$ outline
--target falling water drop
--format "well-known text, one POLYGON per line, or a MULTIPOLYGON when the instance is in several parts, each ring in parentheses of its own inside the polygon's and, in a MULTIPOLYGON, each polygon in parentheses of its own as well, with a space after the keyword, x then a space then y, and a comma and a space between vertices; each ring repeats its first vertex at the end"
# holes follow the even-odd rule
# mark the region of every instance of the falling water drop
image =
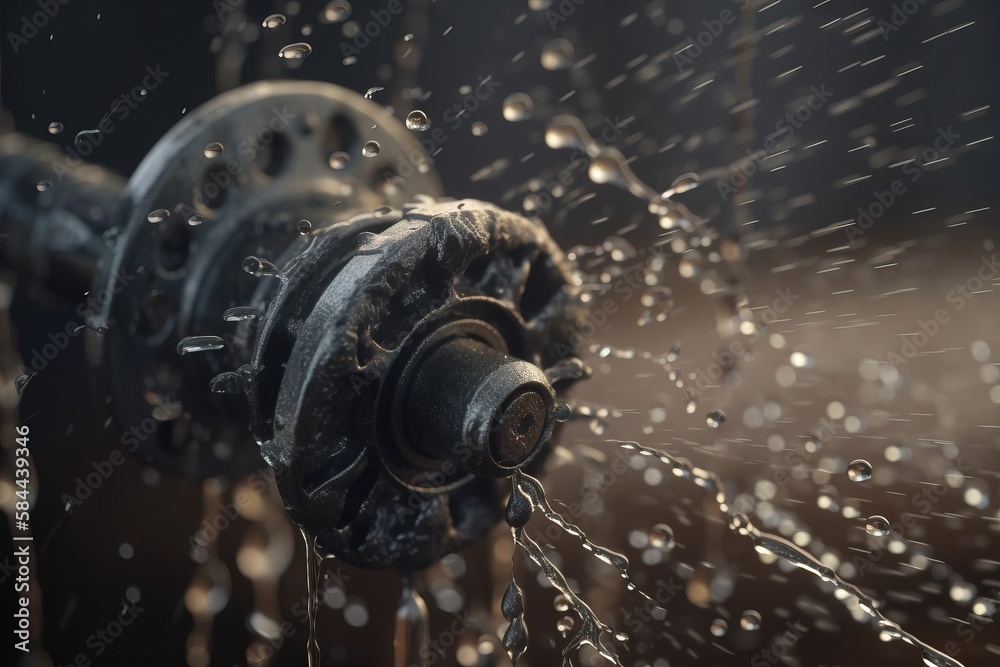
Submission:
POLYGON ((18 394, 22 393, 30 381, 35 375, 34 373, 30 374, 22 374, 17 377, 14 384, 16 392, 18 394))
POLYGON ((244 379, 238 372, 228 371, 220 374, 213 378, 210 384, 210 390, 215 393, 241 394, 244 390, 244 379))
POLYGON ((204 223, 205 219, 203 215, 197 214, 192 214, 188 220, 188 225, 193 227, 198 226, 204 223))
POLYGON ((369 158, 378 156, 381 148, 379 142, 373 140, 369 140, 363 145, 362 150, 362 155, 369 158))
POLYGON ((745 610, 739 620, 740 626, 743 630, 750 631, 755 631, 760 628, 762 619, 760 614, 754 610, 745 610))
POLYGON ((296 228, 300 235, 308 235, 312 230, 312 223, 306 219, 301 219, 296 224, 296 228))
POLYGON ((720 410, 713 410, 706 415, 706 422, 708 426, 714 429, 719 428, 726 420, 726 414, 720 410))
POLYGON ((187 336, 178 343, 177 348, 178 354, 183 355, 190 352, 199 352, 216 350, 221 349, 225 346, 224 340, 217 336, 187 336))
POLYGON ((554 71, 569 68, 573 63, 575 52, 574 45, 564 38, 556 38, 545 44, 541 53, 540 61, 545 70, 554 71))
POLYGON ((344 0, 335 0, 327 4, 323 11, 323 18, 326 22, 333 23, 337 23, 345 21, 351 14, 352 8, 350 4, 344 0))
POLYGON ((627 642, 629 639, 629 635, 622 631, 618 631, 620 632, 615 633, 615 639, 621 642, 627 642))
POLYGON ((507 524, 513 528, 521 528, 528 523, 531 517, 533 507, 530 499, 518 485, 514 483, 511 495, 508 501, 505 517, 507 524))
POLYGON ((555 408, 554 417, 557 422, 563 423, 569 420, 572 416, 572 409, 566 402, 559 402, 555 408))
POLYGON ((311 45, 305 42, 300 42, 296 43, 290 44, 282 48, 278 53, 279 57, 287 59, 301 59, 307 57, 312 53, 312 49, 311 45))
POLYGON ((566 597, 566 596, 559 594, 554 597, 553 604, 556 611, 565 612, 570 609, 570 603, 566 597))
POLYGON ((503 615, 510 623, 504 634, 502 641, 514 666, 526 650, 528 641, 528 632, 524 622, 524 609, 523 592, 512 576, 501 602, 501 610, 503 615))
POLYGON ((211 142, 205 146, 204 151, 203 151, 206 158, 214 158, 218 157, 222 153, 224 149, 223 145, 219 142, 211 142))
POLYGON ((713 636, 718 637, 724 636, 728 630, 728 624, 725 620, 717 618, 718 619, 713 620, 710 626, 710 632, 713 636))
POLYGON ((274 29, 286 23, 286 17, 281 14, 272 14, 263 19, 262 26, 269 29, 274 29))
POLYGON ((678 177, 673 183, 669 189, 660 195, 661 199, 669 199, 675 195, 683 193, 697 188, 700 183, 700 179, 698 175, 694 173, 686 173, 678 177))
POLYGON ((675 540, 673 532, 671 528, 665 524, 656 524, 649 533, 649 542, 650 546, 661 549, 671 549, 675 544, 675 540))
POLYGON ((478 137, 487 134, 488 130, 487 124, 481 121, 477 121, 472 124, 471 128, 471 132, 474 136, 478 137))
POLYGON ((148 214, 147 217, 148 222, 156 224, 165 221, 169 217, 170 213, 167 209, 160 208, 153 211, 148 214))
POLYGON ((350 162, 350 157, 346 152, 340 151, 336 151, 330 155, 328 162, 330 167, 335 170, 340 170, 346 168, 350 162))
POLYGON ((64 129, 64 125, 60 122, 54 121, 49 124, 48 128, 48 132, 53 135, 61 133, 64 129))
POLYGON ((397 608, 395 619, 394 648, 394 667, 413 667, 429 665, 430 644, 428 610, 424 601, 412 585, 412 575, 404 574, 401 595, 397 608))
POLYGON ((36 187, 37 191, 41 192, 45 192, 53 187, 53 182, 50 180, 42 180, 37 183, 36 187))
POLYGON ((519 122, 531 118, 534 108, 532 99, 525 93, 518 92, 510 95, 503 101, 502 114, 507 121, 514 122, 519 122))
POLYGON ((411 130, 420 131, 427 131, 431 126, 431 121, 425 112, 421 110, 412 110, 407 116, 405 122, 407 128, 411 130))
POLYGON ((274 264, 266 260, 253 256, 249 256, 242 262, 242 268, 248 273, 256 277, 274 276, 278 276, 280 272, 274 264))
POLYGON ((847 473, 850 480, 856 482, 864 482, 871 479, 873 471, 871 464, 867 461, 863 459, 855 459, 849 464, 847 473))
POLYGON ((888 535, 890 531, 890 526, 889 522, 885 517, 878 515, 873 515, 868 518, 866 522, 866 530, 871 536, 882 537, 888 535))
POLYGON ((250 306, 237 306, 226 310, 223 314, 224 321, 233 322, 252 320, 258 317, 259 313, 256 309, 250 306))
POLYGON ((557 630, 561 633, 563 637, 566 637, 567 633, 572 630, 575 624, 574 619, 570 616, 567 615, 558 620, 556 626, 557 630))

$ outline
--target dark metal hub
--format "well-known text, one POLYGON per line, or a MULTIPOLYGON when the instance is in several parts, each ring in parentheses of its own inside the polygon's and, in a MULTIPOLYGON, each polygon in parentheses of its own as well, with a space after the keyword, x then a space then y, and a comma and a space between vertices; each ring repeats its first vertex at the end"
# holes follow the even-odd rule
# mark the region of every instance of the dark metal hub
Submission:
POLYGON ((421 569, 482 536, 500 519, 506 487, 497 480, 542 460, 556 425, 557 394, 542 371, 565 358, 585 315, 564 257, 541 224, 477 201, 442 201, 431 161, 409 164, 420 148, 413 135, 375 103, 328 83, 261 82, 224 94, 183 118, 152 150, 124 189, 98 167, 87 167, 62 183, 44 150, 23 160, 21 139, 0 141, 0 170, 14 174, 14 189, 0 178, 0 226, 11 238, 4 260, 56 293, 75 298, 81 278, 92 277, 92 292, 109 296, 87 311, 88 352, 120 431, 142 432, 136 454, 155 466, 197 478, 259 469, 253 442, 272 469, 289 514, 328 552, 361 567, 421 569), (179 342, 191 336, 219 336, 200 350, 179 356, 179 342), (382 146, 377 158, 360 155, 364 139, 377 139, 382 146), (251 156, 239 148, 246 136, 260 138, 251 156))

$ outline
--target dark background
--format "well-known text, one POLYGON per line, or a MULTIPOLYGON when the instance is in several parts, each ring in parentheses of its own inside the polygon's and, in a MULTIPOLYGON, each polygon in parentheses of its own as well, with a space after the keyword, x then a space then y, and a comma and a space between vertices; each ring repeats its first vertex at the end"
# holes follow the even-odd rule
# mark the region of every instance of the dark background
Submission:
MULTIPOLYGON (((568 163, 568 154, 547 149, 542 139, 546 122, 556 112, 574 113, 598 133, 605 119, 633 118, 617 144, 641 179, 662 191, 682 172, 712 170, 762 146, 779 118, 805 101, 811 86, 827 85, 834 99, 796 134, 794 149, 827 139, 810 154, 793 149, 788 168, 757 175, 744 207, 721 202, 713 181, 682 197, 691 208, 725 228, 746 232, 752 305, 768 305, 775 289, 793 287, 804 295, 778 330, 817 362, 792 388, 776 388, 773 375, 787 354, 762 345, 736 389, 716 388, 691 416, 661 369, 646 363, 592 358, 598 375, 578 391, 582 399, 624 411, 599 438, 585 423, 570 427, 561 440, 571 451, 608 450, 604 437, 647 438, 722 474, 734 494, 748 493, 784 459, 762 446, 772 432, 795 439, 815 427, 829 401, 840 400, 867 425, 860 435, 841 433, 826 447, 841 464, 857 455, 880 461, 885 440, 910 445, 914 454, 867 492, 834 479, 843 496, 892 517, 923 484, 941 478, 941 443, 956 443, 974 478, 993 491, 987 510, 972 509, 953 488, 913 538, 954 570, 910 571, 897 556, 858 580, 926 642, 944 647, 970 608, 948 597, 952 584, 964 578, 986 597, 997 588, 997 435, 997 404, 990 401, 967 350, 974 339, 1000 346, 998 306, 992 291, 978 297, 932 347, 962 353, 923 356, 906 368, 894 395, 868 402, 856 369, 861 358, 882 359, 916 323, 944 305, 948 288, 974 274, 997 224, 995 212, 965 213, 997 205, 997 141, 964 147, 997 131, 1000 6, 987 0, 927 2, 898 32, 854 44, 860 21, 887 19, 893 10, 851 0, 823 3, 786 0, 755 14, 762 37, 752 58, 750 89, 735 82, 733 28, 712 43, 683 76, 668 56, 647 77, 639 72, 734 4, 729 2, 582 3, 552 30, 545 14, 518 2, 413 2, 349 65, 342 64, 340 25, 322 25, 315 19, 324 3, 306 1, 286 25, 245 45, 246 57, 236 73, 212 52, 213 39, 236 48, 248 31, 223 31, 209 2, 70 2, 15 55, 5 35, 38 9, 35 2, 6 0, 0 10, 0 90, 8 128, 51 141, 46 128, 54 119, 66 125, 59 144, 97 124, 117 97, 140 81, 148 64, 171 73, 90 158, 126 176, 181 116, 235 83, 274 78, 330 81, 358 92, 384 85, 376 100, 395 105, 397 118, 418 106, 440 125, 463 85, 491 75, 503 85, 449 137, 434 161, 449 196, 482 198, 519 211, 532 179, 552 180, 568 163), (821 274, 845 235, 808 233, 851 218, 900 174, 886 165, 921 152, 948 125, 961 133, 960 145, 863 238, 836 256, 856 260, 841 271, 821 274), (549 73, 538 64, 542 45, 556 36, 569 38, 585 67, 549 73), (500 113, 503 98, 519 90, 535 99, 534 119, 508 124, 500 113), (275 56, 281 45, 303 39, 315 52, 293 70, 275 56), (784 406, 780 419, 754 428, 740 417, 769 400, 784 406), (752 136, 741 140, 733 105, 756 97, 752 136), (731 415, 725 429, 707 430, 703 414, 716 407, 731 415), (407 44, 424 52, 412 72, 393 56, 407 44), (501 159, 510 163, 494 178, 472 181, 469 175, 501 159), (920 289, 887 306, 881 294, 915 286, 920 289), (430 96, 415 103, 404 98, 404 89, 417 85, 430 96), (972 20, 976 24, 932 42, 924 40, 972 20), (900 265, 888 278, 881 268, 886 254, 900 265), (834 105, 857 97, 855 108, 833 115, 834 105), (667 409, 666 423, 650 422, 653 407, 667 409), (468 130, 479 119, 490 127, 481 138, 468 130), (870 7, 867 12, 832 28, 822 26, 870 7), (315 26, 311 37, 297 36, 304 23, 315 26), (869 174, 862 184, 844 186, 842 181, 869 174), (893 86, 878 94, 872 88, 895 78, 893 86), (842 322, 880 324, 843 330, 842 322), (914 128, 894 132, 909 117, 914 128), (869 140, 874 148, 850 152, 869 140)), ((32 429, 41 494, 33 518, 45 552, 37 563, 45 615, 43 645, 58 665, 80 653, 89 634, 113 619, 129 585, 137 585, 147 610, 101 660, 181 665, 191 621, 181 597, 194 571, 186 541, 202 516, 199 484, 163 476, 154 487, 142 481, 142 465, 130 460, 78 511, 67 517, 58 498, 110 451, 77 347, 33 381, 19 408, 32 429), (136 547, 132 560, 118 557, 122 541, 136 547)), ((612 488, 581 526, 634 559, 637 581, 655 590, 657 581, 694 570, 708 579, 727 573, 737 582, 732 596, 706 609, 682 599, 669 608, 668 625, 647 624, 625 662, 744 664, 783 631, 785 619, 810 619, 813 628, 796 647, 800 664, 917 664, 918 656, 904 645, 882 643, 804 574, 761 565, 745 541, 728 535, 696 490, 671 484, 645 489, 639 474, 612 488), (661 521, 673 526, 684 549, 658 565, 645 565, 626 535, 661 521), (742 609, 760 610, 765 626, 755 634, 735 630, 742 609), (731 614, 726 637, 708 635, 710 621, 731 614)), ((577 173, 567 195, 540 214, 563 247, 597 243, 635 222, 627 238, 637 249, 649 246, 661 231, 640 201, 577 173)), ((680 342, 686 371, 706 367, 718 345, 711 305, 695 284, 672 278, 679 312, 664 325, 637 329, 638 303, 628 303, 596 340, 661 353, 680 342)), ((370 621, 361 629, 348 626, 338 608, 320 612, 320 635, 327 661, 390 664, 392 610, 400 583, 396 574, 351 572, 346 595, 365 599, 370 621)), ((864 541, 856 522, 816 508, 818 483, 806 478, 779 489, 774 503, 826 545, 849 557, 864 541)), ((507 538, 501 528, 494 541, 463 552, 466 574, 458 578, 471 610, 490 608, 507 579, 507 538)), ((232 566, 234 597, 215 620, 213 665, 243 664, 252 591, 232 566)), ((594 606, 618 622, 642 600, 625 594, 616 578, 581 561, 573 539, 556 544, 594 606)), ((528 584, 531 664, 551 664, 562 645, 548 599, 529 568, 518 564, 519 579, 528 584)), ((67 311, 19 296, 13 312, 22 357, 67 319, 67 311)), ((279 653, 278 664, 303 664, 305 628, 289 611, 305 592, 300 547, 282 583, 282 609, 298 630, 279 653)), ((574 461, 552 473, 549 492, 569 504, 578 498, 581 477, 609 464, 574 461)), ((965 665, 996 662, 999 633, 990 627, 961 649, 965 665)), ((250 1, 243 10, 251 27, 282 5, 250 1)), ((246 525, 221 540, 222 558, 231 562, 246 525)), ((365 22, 385 4, 353 2, 352 18, 365 22)), ((432 611, 432 638, 451 622, 424 590, 432 611)), ((480 610, 483 634, 497 630, 480 610)))

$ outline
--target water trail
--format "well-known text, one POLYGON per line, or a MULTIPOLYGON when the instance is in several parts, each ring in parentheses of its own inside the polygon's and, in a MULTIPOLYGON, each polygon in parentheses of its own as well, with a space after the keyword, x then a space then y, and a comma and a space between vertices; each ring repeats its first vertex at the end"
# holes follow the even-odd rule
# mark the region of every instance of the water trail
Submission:
POLYGON ((714 496, 719 509, 730 518, 729 527, 740 534, 752 538, 758 552, 769 553, 786 560, 796 567, 806 570, 825 581, 830 583, 847 598, 853 598, 859 605, 875 622, 883 639, 899 640, 922 650, 922 660, 931 667, 964 667, 960 663, 915 637, 890 620, 877 609, 878 603, 855 586, 840 578, 833 570, 790 542, 781 537, 760 531, 752 523, 747 515, 737 511, 727 499, 721 482, 717 474, 692 466, 687 459, 672 456, 660 450, 640 445, 636 442, 610 441, 626 450, 655 458, 670 467, 675 476, 692 481, 714 496))
POLYGON ((566 521, 560 514, 554 511, 548 503, 541 483, 536 479, 518 470, 513 477, 514 483, 530 501, 533 508, 540 509, 544 517, 561 528, 565 532, 579 538, 584 549, 592 553, 596 558, 618 569, 621 577, 625 580, 627 590, 635 591, 648 600, 655 603, 648 595, 639 589, 632 581, 628 573, 629 561, 625 555, 598 545, 590 541, 582 529, 575 525, 566 521))
MULTIPOLYGON (((516 479, 522 474, 518 472, 512 480, 512 492, 507 508, 506 519, 511 528, 514 543, 522 548, 533 562, 540 567, 545 577, 567 600, 581 620, 579 630, 563 649, 563 667, 571 664, 571 657, 584 646, 591 646, 602 658, 616 665, 623 665, 604 643, 604 634, 614 635, 614 630, 602 622, 588 605, 572 590, 564 576, 546 556, 537 543, 523 533, 523 528, 530 518, 535 504, 516 479)), ((503 614, 512 623, 504 637, 504 643, 513 662, 525 651, 527 643, 527 630, 523 622, 523 594, 512 578, 502 603, 503 614)))
POLYGON ((308 639, 307 643, 308 667, 320 667, 321 654, 316 629, 316 622, 318 614, 319 593, 318 589, 321 558, 316 551, 316 538, 300 528, 305 544, 308 608, 308 639))
POLYGON ((412 585, 412 575, 404 573, 401 596, 395 618, 394 651, 394 667, 428 667, 430 652, 428 648, 430 644, 428 610, 424 601, 412 585))

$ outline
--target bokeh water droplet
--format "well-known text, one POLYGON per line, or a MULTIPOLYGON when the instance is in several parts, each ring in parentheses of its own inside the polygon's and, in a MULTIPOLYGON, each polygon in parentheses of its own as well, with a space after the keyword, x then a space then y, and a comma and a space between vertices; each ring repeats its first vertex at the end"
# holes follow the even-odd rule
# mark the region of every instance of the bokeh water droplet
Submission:
POLYGON ((280 58, 291 59, 301 59, 309 56, 312 52, 312 46, 304 41, 287 45, 280 50, 278 54, 280 58))
POLYGON ((712 428, 719 428, 726 420, 726 414, 720 410, 714 410, 707 413, 706 418, 707 425, 712 428))
POLYGON ((761 616, 756 610, 746 610, 741 615, 739 620, 740 626, 743 630, 750 631, 755 631, 760 628, 762 620, 761 616))
POLYGON ((362 146, 362 155, 369 158, 378 156, 381 148, 379 142, 374 140, 369 140, 362 146))
POLYGON ((878 515, 873 515, 868 518, 866 522, 866 530, 871 536, 882 537, 888 535, 890 531, 890 526, 889 522, 885 517, 878 515))
POLYGON ((556 38, 545 44, 541 53, 540 62, 545 69, 551 71, 559 70, 569 68, 573 63, 575 54, 575 50, 572 44, 564 38, 556 38))
POLYGON ((420 131, 427 131, 431 126, 431 121, 425 112, 421 110, 412 110, 407 116, 405 122, 407 128, 411 130, 420 131))
POLYGON ((510 95, 503 101, 502 114, 507 121, 514 122, 519 122, 531 118, 534 108, 533 100, 525 93, 518 92, 510 95))
POLYGON ((856 482, 864 482, 871 479, 873 472, 872 465, 867 461, 863 459, 855 459, 849 464, 847 472, 850 480, 856 482))
POLYGON ((286 23, 286 17, 282 14, 272 14, 263 19, 262 26, 268 29, 274 29, 286 23))
POLYGON ((224 149, 223 145, 219 142, 211 142, 205 146, 204 150, 204 154, 206 158, 214 158, 218 157, 222 153, 224 149))
POLYGON ((340 151, 336 151, 330 155, 328 162, 330 167, 336 170, 340 170, 346 168, 350 162, 350 157, 346 152, 340 151))

